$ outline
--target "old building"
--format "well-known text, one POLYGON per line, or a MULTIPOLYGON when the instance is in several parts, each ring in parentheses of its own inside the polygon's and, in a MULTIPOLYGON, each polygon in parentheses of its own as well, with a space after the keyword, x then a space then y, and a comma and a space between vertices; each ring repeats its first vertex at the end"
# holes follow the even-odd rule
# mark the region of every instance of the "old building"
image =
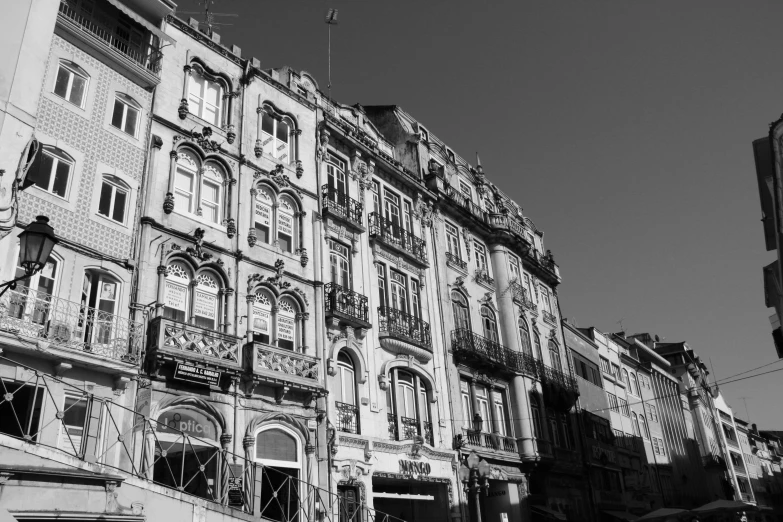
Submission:
POLYGON ((780 432, 769 432, 757 429, 755 424, 747 426, 735 419, 738 425, 747 430, 750 449, 750 455, 746 457, 753 496, 765 522, 778 521, 783 513, 783 475, 780 464, 783 456, 783 447, 779 436, 780 432))

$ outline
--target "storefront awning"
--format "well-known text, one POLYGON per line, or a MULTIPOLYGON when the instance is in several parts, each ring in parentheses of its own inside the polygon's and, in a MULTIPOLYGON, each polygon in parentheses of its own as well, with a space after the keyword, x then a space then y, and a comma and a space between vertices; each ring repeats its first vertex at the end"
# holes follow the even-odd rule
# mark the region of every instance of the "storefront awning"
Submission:
POLYGON ((532 505, 530 510, 534 513, 544 517, 552 519, 565 521, 567 518, 565 514, 555 511, 545 507, 536 505, 532 505))
POLYGON ((167 41, 173 44, 177 44, 174 40, 150 22, 125 5, 119 0, 107 0, 113 5, 132 19, 141 25, 162 40, 167 41))
POLYGON ((12 516, 5 508, 1 507, 0 508, 0 522, 17 522, 17 519, 12 516))
POLYGON ((618 519, 630 522, 636 521, 639 517, 628 512, 616 511, 606 510, 603 512, 618 519))

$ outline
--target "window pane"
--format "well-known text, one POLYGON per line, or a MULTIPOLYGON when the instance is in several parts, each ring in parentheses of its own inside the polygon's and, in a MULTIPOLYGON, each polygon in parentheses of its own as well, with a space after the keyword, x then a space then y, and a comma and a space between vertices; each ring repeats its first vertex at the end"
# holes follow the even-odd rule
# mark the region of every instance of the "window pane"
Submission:
POLYGON ((201 117, 206 121, 213 125, 217 125, 217 112, 215 107, 205 103, 202 113, 201 117))
POLYGON ((70 171, 70 165, 62 161, 59 161, 56 170, 54 182, 52 188, 52 192, 62 197, 65 197, 68 182, 68 178, 70 171))
POLYGON ((69 100, 76 105, 81 106, 86 85, 85 79, 77 75, 73 75, 73 79, 71 89, 69 100))
POLYGON ((220 99, 220 89, 219 85, 215 82, 207 82, 207 86, 205 96, 205 101, 209 104, 215 107, 219 106, 220 99))
POLYGON ((112 125, 118 128, 122 129, 122 123, 125 105, 119 100, 115 100, 113 113, 112 118, 112 125))
POLYGON ((262 115, 262 131, 268 134, 272 135, 274 132, 274 121, 268 114, 264 113, 262 115))
POLYGON ((175 187, 191 194, 193 190, 193 178, 192 174, 179 170, 177 174, 175 181, 175 187))
POLYGON ((69 78, 70 78, 71 74, 66 68, 60 66, 58 71, 55 85, 54 89, 54 93, 64 98, 66 97, 69 78))
POLYGON ((280 247, 283 251, 292 252, 291 248, 292 242, 290 236, 283 234, 278 234, 278 239, 280 247))
POLYGON ((117 222, 124 223, 125 216, 126 204, 127 192, 120 190, 116 190, 114 206, 112 218, 117 222))
POLYGON ((45 190, 49 190, 49 182, 54 161, 53 157, 42 152, 39 157, 38 165, 31 168, 31 174, 34 174, 33 181, 35 185, 45 190))
POLYGON ((110 210, 112 191, 112 186, 109 184, 104 182, 101 189, 98 213, 108 217, 110 214, 110 210))
POLYGON ((213 204, 218 202, 219 188, 218 186, 212 183, 208 182, 204 182, 202 193, 202 200, 213 204))
POLYGON ((280 142, 288 143, 289 128, 288 124, 282 122, 278 122, 277 128, 276 137, 280 142))
POLYGON ((131 135, 135 136, 138 116, 138 112, 135 108, 127 107, 126 123, 124 128, 125 132, 131 135))
POLYGON ((256 231, 257 241, 265 243, 269 243, 269 227, 256 223, 256 231))

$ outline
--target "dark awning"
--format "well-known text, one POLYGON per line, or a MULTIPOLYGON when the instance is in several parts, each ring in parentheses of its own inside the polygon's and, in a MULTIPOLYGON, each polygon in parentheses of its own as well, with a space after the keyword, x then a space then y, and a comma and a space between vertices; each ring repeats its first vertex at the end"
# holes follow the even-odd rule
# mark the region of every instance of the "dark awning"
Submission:
POLYGON ((107 0, 113 5, 132 19, 143 26, 155 35, 162 40, 175 44, 177 42, 153 24, 124 4, 119 0, 107 0))

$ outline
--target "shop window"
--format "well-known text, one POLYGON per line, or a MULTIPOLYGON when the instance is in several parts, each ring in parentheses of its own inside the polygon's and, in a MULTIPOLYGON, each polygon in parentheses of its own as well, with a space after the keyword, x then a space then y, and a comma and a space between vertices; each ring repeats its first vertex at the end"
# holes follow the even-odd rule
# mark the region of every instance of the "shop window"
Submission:
POLYGON ((298 521, 299 509, 299 495, 300 485, 299 481, 302 471, 302 444, 299 437, 289 428, 281 426, 271 426, 264 429, 256 434, 255 461, 264 466, 257 468, 257 473, 261 473, 261 497, 258 510, 260 518, 269 520, 290 521, 298 521))
POLYGON ((528 325, 526 321, 522 316, 518 320, 518 324, 521 342, 522 352, 527 354, 531 356, 533 355, 530 336, 530 331, 528 325))
POLYGON ((4 397, 9 393, 13 394, 13 401, 5 400, 0 401, 0 433, 21 439, 29 434, 31 442, 38 442, 43 397, 47 393, 45 389, 36 386, 24 384, 0 378, 0 392, 4 397))
POLYGON ((114 176, 104 175, 103 177, 99 199, 98 210, 98 214, 121 224, 125 224, 127 218, 128 206, 128 202, 130 190, 126 184, 114 176))
POLYGON ((155 449, 153 475, 153 481, 158 484, 206 499, 215 499, 218 493, 216 487, 219 469, 218 463, 220 450, 217 424, 200 411, 187 408, 175 408, 161 413, 155 426, 155 449))
POLYGON ((499 343, 499 338, 496 318, 494 313, 488 306, 482 306, 481 309, 482 323, 484 331, 484 337, 495 343, 499 343))
POLYGON ((467 331, 471 330, 470 322, 468 301, 462 293, 454 290, 451 295, 452 307, 455 328, 467 331))
POLYGON ((222 225, 223 221, 225 191, 223 189, 226 184, 227 176, 222 168, 213 163, 208 163, 202 166, 200 160, 192 153, 188 151, 181 151, 178 155, 174 182, 175 210, 181 213, 199 216, 213 224, 222 225))
POLYGON ((53 93, 63 98, 78 107, 83 107, 90 77, 83 69, 74 63, 61 60, 58 65, 57 73, 53 89, 53 93))
POLYGON ((204 120, 213 126, 222 127, 222 120, 225 109, 225 102, 224 93, 228 90, 225 80, 214 76, 205 71, 199 64, 193 64, 188 83, 188 109, 190 113, 204 120))
MULTIPOLYGON (((113 276, 103 271, 97 270, 86 270, 83 280, 81 299, 82 308, 85 312, 80 325, 83 329, 83 339, 89 349, 99 353, 104 349, 113 350, 115 345, 116 336, 121 333, 113 331, 117 325, 116 314, 118 308, 119 292, 120 286, 118 280, 113 276)), ((63 338, 63 332, 57 336, 63 338)))
POLYGON ((136 137, 139 123, 140 105, 131 97, 121 93, 117 93, 115 99, 112 115, 111 124, 116 128, 131 136, 136 137))
POLYGON ((183 261, 171 261, 168 266, 168 274, 165 278, 164 307, 164 317, 182 322, 191 322, 199 327, 214 330, 220 330, 223 326, 222 320, 223 314, 223 296, 221 280, 217 274, 208 270, 202 270, 195 275, 196 285, 191 284, 194 274, 183 261))
POLYGON ((44 145, 40 153, 35 158, 28 172, 24 185, 27 186, 34 185, 45 191, 62 198, 67 198, 69 188, 69 184, 73 174, 74 160, 70 155, 58 148, 44 145))

